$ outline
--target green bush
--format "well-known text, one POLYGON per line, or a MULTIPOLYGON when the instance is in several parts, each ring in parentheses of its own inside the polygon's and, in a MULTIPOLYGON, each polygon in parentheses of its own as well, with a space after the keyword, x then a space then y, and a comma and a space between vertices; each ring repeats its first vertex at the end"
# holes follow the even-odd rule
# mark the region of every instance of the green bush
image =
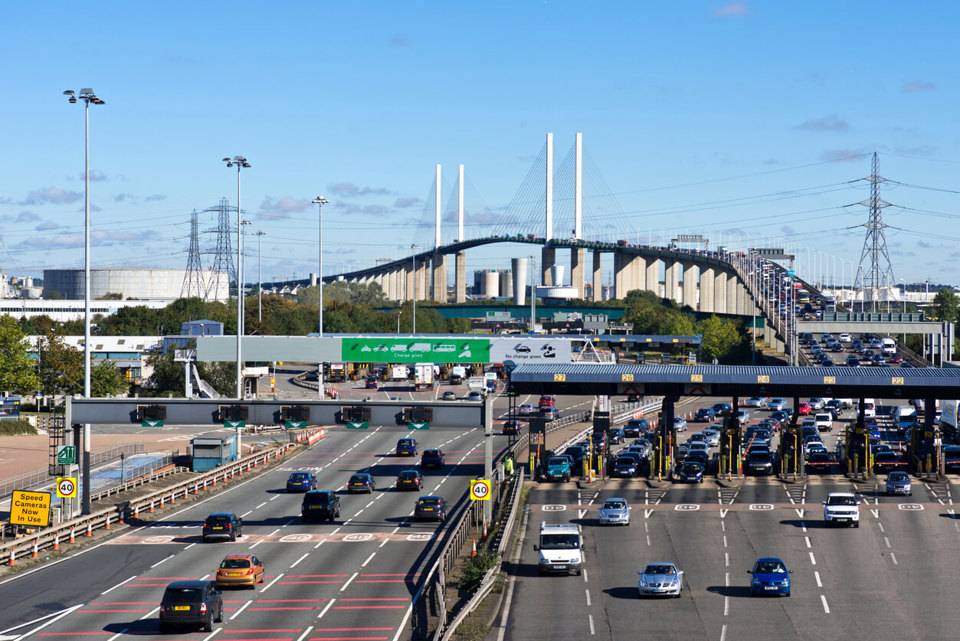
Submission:
POLYGON ((36 428, 27 421, 23 420, 2 420, 0 423, 0 435, 6 435, 37 434, 36 428))
POLYGON ((465 560, 463 572, 461 577, 457 584, 458 589, 469 592, 474 590, 479 586, 482 579, 488 570, 496 565, 499 561, 499 557, 495 551, 485 549, 478 552, 477 556, 465 560))

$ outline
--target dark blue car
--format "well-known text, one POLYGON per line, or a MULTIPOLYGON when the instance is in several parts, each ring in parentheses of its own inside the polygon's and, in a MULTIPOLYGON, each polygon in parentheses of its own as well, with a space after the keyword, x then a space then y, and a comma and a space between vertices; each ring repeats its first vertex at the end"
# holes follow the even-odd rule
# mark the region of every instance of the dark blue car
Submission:
POLYGON ((317 489, 318 483, 316 478, 312 472, 293 472, 288 478, 286 484, 286 490, 288 493, 293 492, 306 492, 317 489))
POLYGON ((782 594, 789 597, 791 592, 791 585, 790 572, 785 564, 781 559, 772 557, 758 558, 751 572, 752 577, 751 582, 751 594, 756 595, 769 594, 778 595, 782 594))
POLYGON ((694 418, 694 421, 701 422, 709 422, 715 418, 715 411, 711 408, 700 408, 697 412, 694 418))

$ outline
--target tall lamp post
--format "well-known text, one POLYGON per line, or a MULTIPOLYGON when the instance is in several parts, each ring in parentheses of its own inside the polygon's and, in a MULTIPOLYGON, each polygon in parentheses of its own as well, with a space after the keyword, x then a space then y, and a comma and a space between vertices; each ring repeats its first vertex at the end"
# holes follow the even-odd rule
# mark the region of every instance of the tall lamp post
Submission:
POLYGON ((240 176, 242 168, 251 168, 250 164, 245 157, 237 155, 232 158, 226 157, 222 159, 228 168, 237 167, 237 244, 238 260, 237 283, 237 324, 236 347, 236 367, 237 371, 236 390, 237 398, 243 400, 242 352, 241 339, 243 332, 243 275, 242 234, 241 205, 241 181, 240 176))
POLYGON ((261 229, 253 233, 257 236, 258 252, 258 323, 262 323, 262 273, 261 250, 261 237, 266 234, 261 229))
MULTIPOLYGON (((321 196, 318 196, 311 202, 318 205, 318 309, 319 337, 323 339, 323 271, 322 248, 322 208, 324 204, 329 204, 328 200, 321 196)), ((323 362, 318 363, 318 398, 322 399, 324 396, 323 362)))
MULTIPOLYGON (((68 98, 69 103, 76 104, 78 99, 84 102, 85 137, 84 154, 84 174, 85 196, 84 206, 84 396, 90 399, 91 393, 90 306, 90 236, 89 161, 89 104, 101 105, 106 103, 97 96, 91 88, 82 88, 77 95, 72 89, 63 92, 68 98)), ((83 430, 83 459, 82 512, 89 515, 91 511, 90 486, 90 445, 91 436, 89 424, 85 424, 83 430)))

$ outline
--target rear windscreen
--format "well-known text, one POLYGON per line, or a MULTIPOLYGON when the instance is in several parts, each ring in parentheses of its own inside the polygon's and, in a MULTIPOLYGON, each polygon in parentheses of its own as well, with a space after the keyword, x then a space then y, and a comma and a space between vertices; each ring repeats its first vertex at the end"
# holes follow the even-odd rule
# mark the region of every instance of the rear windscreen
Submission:
POLYGON ((202 588, 168 588, 164 595, 163 601, 166 603, 192 603, 202 601, 202 588))

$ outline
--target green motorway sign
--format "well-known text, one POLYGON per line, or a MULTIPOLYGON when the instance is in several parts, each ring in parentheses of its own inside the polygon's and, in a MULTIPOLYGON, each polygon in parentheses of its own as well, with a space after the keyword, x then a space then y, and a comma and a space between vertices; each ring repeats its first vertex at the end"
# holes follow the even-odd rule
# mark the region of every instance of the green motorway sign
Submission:
POLYGON ((373 362, 406 363, 428 362, 435 363, 473 363, 490 362, 490 339, 460 338, 437 339, 433 338, 352 338, 344 337, 341 344, 342 360, 350 362, 373 362))
POLYGON ((347 429, 369 429, 368 421, 349 421, 345 424, 347 429))
POLYGON ((289 430, 290 429, 301 429, 307 427, 307 421, 301 421, 285 420, 285 428, 289 430))
POLYGON ((245 420, 233 420, 225 419, 223 425, 227 428, 241 428, 245 427, 245 420))
POLYGON ((141 423, 142 427, 161 427, 165 424, 163 419, 145 419, 141 423))
POLYGON ((431 427, 429 422, 408 422, 407 425, 408 430, 427 430, 431 427))
POLYGON ((72 465, 76 463, 76 447, 72 445, 64 445, 57 448, 56 461, 58 465, 72 465))

